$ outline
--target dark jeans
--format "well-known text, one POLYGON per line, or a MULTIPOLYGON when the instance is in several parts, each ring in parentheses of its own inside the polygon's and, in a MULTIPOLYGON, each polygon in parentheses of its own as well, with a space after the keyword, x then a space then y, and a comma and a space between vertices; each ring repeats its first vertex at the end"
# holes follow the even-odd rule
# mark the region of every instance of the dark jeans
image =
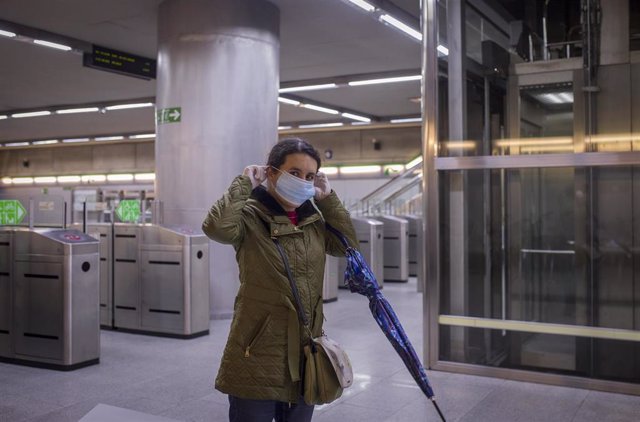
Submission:
POLYGON ((275 419, 276 422, 310 422, 313 414, 314 406, 307 405, 301 397, 297 403, 293 403, 289 407, 289 403, 270 400, 258 400, 244 399, 229 395, 229 422, 271 422, 275 419))

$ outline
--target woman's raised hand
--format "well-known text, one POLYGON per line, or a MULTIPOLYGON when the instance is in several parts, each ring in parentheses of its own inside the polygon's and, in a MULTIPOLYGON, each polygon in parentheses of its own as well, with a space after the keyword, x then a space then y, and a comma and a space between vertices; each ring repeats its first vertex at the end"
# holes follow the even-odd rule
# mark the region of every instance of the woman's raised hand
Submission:
POLYGON ((267 177, 267 166, 249 165, 244 169, 243 174, 249 177, 251 181, 253 189, 261 184, 267 177))
POLYGON ((332 191, 327 177, 325 173, 319 171, 316 175, 314 181, 314 185, 316 192, 314 199, 321 200, 328 196, 332 191))

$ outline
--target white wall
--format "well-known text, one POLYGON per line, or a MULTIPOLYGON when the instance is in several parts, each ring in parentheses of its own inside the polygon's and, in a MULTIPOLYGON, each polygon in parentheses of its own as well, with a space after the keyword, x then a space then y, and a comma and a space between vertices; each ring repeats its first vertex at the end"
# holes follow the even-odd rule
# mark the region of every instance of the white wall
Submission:
POLYGON ((329 178, 330 183, 332 188, 343 202, 348 205, 357 201, 391 179, 387 177, 382 177, 380 178, 348 179, 335 179, 329 178))

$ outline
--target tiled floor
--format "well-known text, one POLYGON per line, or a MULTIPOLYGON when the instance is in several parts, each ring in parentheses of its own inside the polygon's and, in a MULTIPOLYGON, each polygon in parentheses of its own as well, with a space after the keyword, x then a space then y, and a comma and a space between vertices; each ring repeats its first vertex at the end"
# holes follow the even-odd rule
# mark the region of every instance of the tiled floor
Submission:
MULTIPOLYGON (((0 364, 0 421, 77 421, 100 403, 185 421, 227 421, 227 398, 211 388, 231 321, 212 321, 210 336, 187 341, 103 331, 101 361, 98 365, 67 373, 4 364, 0 364)), ((326 333, 344 345, 351 357, 357 380, 338 402, 317 408, 314 422, 406 422, 439 420, 432 407, 426 400, 371 317, 365 298, 341 290, 338 301, 326 305, 326 333)), ((449 421, 479 422, 522 421, 640 421, 640 397, 629 396, 439 372, 429 372, 440 405, 449 421)), ((413 282, 405 285, 386 284, 384 293, 392 303, 419 353, 422 339, 421 299, 413 282)))

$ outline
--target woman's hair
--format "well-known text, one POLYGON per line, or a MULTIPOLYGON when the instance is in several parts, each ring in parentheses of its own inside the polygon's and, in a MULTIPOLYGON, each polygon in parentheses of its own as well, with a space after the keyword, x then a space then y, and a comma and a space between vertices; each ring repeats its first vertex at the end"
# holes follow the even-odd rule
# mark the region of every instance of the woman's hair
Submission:
POLYGON ((296 153, 302 153, 308 155, 316 161, 319 169, 321 165, 321 161, 319 153, 312 145, 302 138, 297 138, 286 138, 279 141, 271 150, 268 157, 267 165, 279 168, 285 161, 288 155, 296 153))

